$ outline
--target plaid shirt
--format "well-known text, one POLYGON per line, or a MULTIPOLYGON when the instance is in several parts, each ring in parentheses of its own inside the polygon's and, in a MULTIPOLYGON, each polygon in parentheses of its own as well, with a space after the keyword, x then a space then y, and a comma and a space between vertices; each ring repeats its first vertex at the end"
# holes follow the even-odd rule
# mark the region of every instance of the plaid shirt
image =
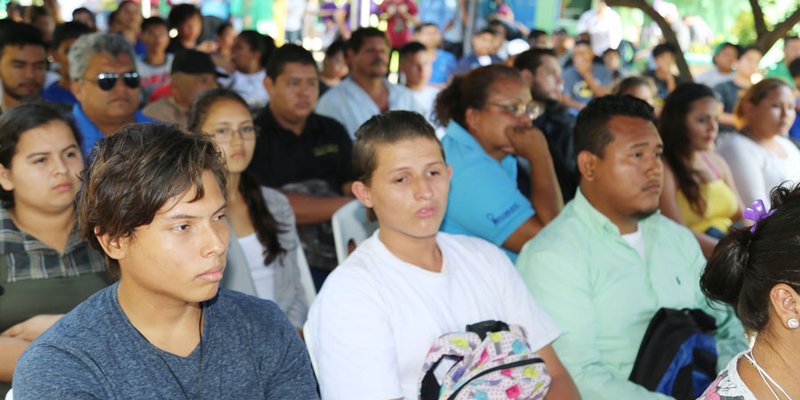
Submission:
POLYGON ((77 235, 77 230, 73 230, 69 237, 63 255, 27 233, 23 232, 15 225, 6 209, 0 206, 0 257, 3 257, 7 270, 7 283, 28 280, 78 276, 83 274, 104 271, 104 258, 77 235))

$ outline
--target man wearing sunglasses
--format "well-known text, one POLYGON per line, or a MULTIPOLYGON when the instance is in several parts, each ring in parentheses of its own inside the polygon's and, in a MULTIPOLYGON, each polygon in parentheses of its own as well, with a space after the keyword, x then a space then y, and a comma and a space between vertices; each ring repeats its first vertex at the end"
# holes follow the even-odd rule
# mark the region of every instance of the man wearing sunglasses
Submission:
POLYGON ((82 149, 84 156, 88 156, 97 141, 106 136, 112 135, 122 126, 131 123, 150 122, 154 120, 142 114, 138 109, 141 100, 140 79, 134 63, 134 54, 131 46, 122 36, 111 34, 95 33, 80 37, 73 45, 69 53, 71 90, 79 102, 73 108, 74 118, 83 138, 82 149))

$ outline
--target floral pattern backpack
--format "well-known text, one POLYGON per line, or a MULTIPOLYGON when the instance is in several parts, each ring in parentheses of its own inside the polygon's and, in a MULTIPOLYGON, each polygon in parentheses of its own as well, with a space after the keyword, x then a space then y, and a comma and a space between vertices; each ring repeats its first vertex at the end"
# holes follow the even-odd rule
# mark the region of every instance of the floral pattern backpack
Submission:
POLYGON ((497 321, 484 321, 467 327, 467 331, 442 335, 433 344, 426 357, 419 381, 420 393, 420 400, 463 400, 467 399, 486 400, 528 400, 543 399, 549 388, 551 379, 546 369, 545 362, 530 349, 524 329, 520 326, 510 325, 497 321), (437 367, 446 360, 454 364, 445 371, 442 379, 437 379, 437 367))

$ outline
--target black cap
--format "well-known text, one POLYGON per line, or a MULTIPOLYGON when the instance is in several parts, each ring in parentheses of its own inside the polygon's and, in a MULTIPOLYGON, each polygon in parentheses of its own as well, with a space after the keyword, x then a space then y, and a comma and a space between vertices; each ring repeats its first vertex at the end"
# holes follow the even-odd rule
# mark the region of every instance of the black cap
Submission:
POLYGON ((210 56, 206 53, 197 50, 187 49, 176 54, 171 67, 171 73, 181 72, 191 74, 209 73, 214 74, 218 77, 228 77, 228 75, 218 71, 210 56))

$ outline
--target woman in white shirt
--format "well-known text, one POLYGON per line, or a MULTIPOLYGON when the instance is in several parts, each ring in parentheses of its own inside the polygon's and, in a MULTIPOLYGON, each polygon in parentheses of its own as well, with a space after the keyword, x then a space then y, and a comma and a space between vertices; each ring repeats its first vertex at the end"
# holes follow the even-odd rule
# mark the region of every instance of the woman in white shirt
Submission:
POLYGON ((256 129, 246 103, 239 95, 227 89, 213 89, 198 96, 192 106, 189 122, 189 131, 211 136, 224 155, 228 171, 227 218, 232 230, 227 256, 228 264, 222 286, 274 301, 285 313, 295 327, 300 328, 306 319, 308 304, 300 280, 297 252, 301 250, 295 226, 295 217, 287 198, 278 191, 260 185, 257 180, 245 171, 253 157, 256 137, 256 129))
POLYGON ((720 140, 717 151, 730 166, 736 186, 745 205, 757 199, 763 199, 769 208, 769 194, 772 189, 785 181, 800 182, 800 151, 786 136, 796 116, 795 101, 792 88, 781 79, 772 78, 763 80, 747 90, 736 106, 734 112, 739 122, 739 133, 730 134, 720 140))
POLYGON ((229 78, 220 80, 221 85, 234 91, 244 99, 250 109, 260 109, 268 103, 269 97, 263 83, 266 73, 265 69, 270 55, 276 47, 273 39, 269 36, 261 34, 253 30, 244 30, 235 38, 231 52, 231 59, 235 69, 229 78))

